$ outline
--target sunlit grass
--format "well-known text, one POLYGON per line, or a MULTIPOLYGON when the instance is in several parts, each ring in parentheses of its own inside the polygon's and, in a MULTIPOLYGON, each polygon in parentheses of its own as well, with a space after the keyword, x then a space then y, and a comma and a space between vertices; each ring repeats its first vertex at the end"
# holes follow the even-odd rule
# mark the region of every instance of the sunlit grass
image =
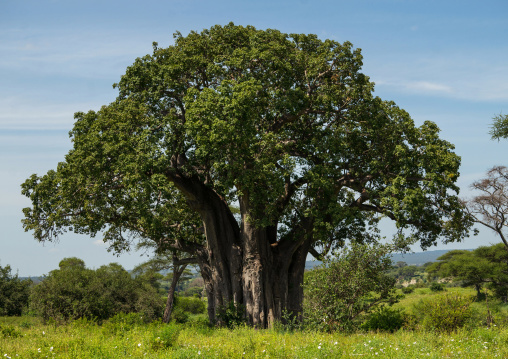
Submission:
POLYGON ((424 332, 400 331, 393 334, 375 333, 345 335, 338 333, 298 332, 290 333, 271 330, 260 330, 244 327, 232 330, 226 329, 215 329, 200 325, 175 326, 176 331, 175 341, 166 345, 158 345, 160 336, 165 326, 160 323, 136 326, 129 329, 115 332, 92 323, 77 322, 59 326, 41 324, 36 318, 8 318, 2 317, 0 321, 2 328, 10 327, 15 330, 14 336, 0 336, 0 358, 123 358, 127 357, 140 358, 349 358, 376 358, 380 357, 397 358, 450 358, 454 357, 479 358, 508 357, 508 330, 498 327, 463 330, 448 334, 424 332))

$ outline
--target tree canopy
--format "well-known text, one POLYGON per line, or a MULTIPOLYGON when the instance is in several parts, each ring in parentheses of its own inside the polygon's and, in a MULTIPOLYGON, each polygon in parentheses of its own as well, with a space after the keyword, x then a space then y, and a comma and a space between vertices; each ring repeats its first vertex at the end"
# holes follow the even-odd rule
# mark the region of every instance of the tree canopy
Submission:
POLYGON ((496 139, 500 140, 501 138, 508 139, 508 115, 499 114, 492 119, 494 120, 492 124, 490 133, 492 137, 492 139, 496 139))
POLYGON ((53 240, 66 230, 93 235, 101 233, 114 251, 127 250, 135 238, 145 238, 196 256, 206 285, 210 316, 229 301, 245 305, 249 323, 266 327, 280 317, 283 309, 296 313, 301 311, 303 271, 308 252, 318 255, 341 246, 348 240, 376 240, 376 223, 384 217, 394 220, 400 233, 420 242, 423 248, 433 245, 440 238, 450 242, 466 236, 470 224, 456 195, 460 159, 453 151, 453 145, 439 137, 437 125, 429 121, 417 128, 409 114, 392 103, 373 96, 374 85, 361 71, 362 55, 351 43, 319 39, 316 35, 290 34, 230 24, 184 35, 175 33, 175 44, 163 49, 154 43, 153 54, 135 60, 115 86, 120 91, 116 100, 98 111, 76 112, 74 128, 70 132, 73 148, 55 170, 41 176, 34 175, 22 185, 24 194, 32 200, 32 206, 25 209, 24 227, 40 241, 53 240), (238 215, 231 210, 232 205, 241 208, 238 215))
POLYGON ((439 257, 437 262, 435 262, 426 268, 426 271, 442 278, 449 278, 465 287, 472 286, 476 289, 478 297, 482 297, 482 290, 485 285, 493 290, 496 296, 506 298, 508 291, 508 255, 502 243, 491 246, 482 246, 473 251, 463 250, 452 250, 439 257))
POLYGON ((8 265, 4 267, 0 266, 0 316, 10 316, 15 315, 19 316, 28 306, 29 293, 32 282, 29 278, 23 280, 19 279, 17 274, 11 274, 11 267, 8 265))

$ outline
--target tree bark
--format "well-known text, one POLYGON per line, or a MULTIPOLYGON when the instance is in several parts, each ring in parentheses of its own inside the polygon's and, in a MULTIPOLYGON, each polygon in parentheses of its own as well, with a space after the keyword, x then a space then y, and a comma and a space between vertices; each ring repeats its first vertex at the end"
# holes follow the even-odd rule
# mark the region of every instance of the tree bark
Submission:
POLYGON ((252 212, 249 206, 248 195, 240 199, 241 227, 237 222, 225 201, 213 191, 198 182, 184 181, 173 182, 186 194, 189 206, 200 214, 207 241, 207 254, 199 259, 208 299, 208 314, 211 322, 220 322, 219 310, 230 303, 239 304, 245 308, 245 319, 248 324, 260 328, 271 327, 277 321, 281 321, 285 311, 301 320, 303 293, 303 274, 305 267, 305 262, 310 246, 305 232, 299 233, 300 236, 287 240, 281 246, 277 240, 276 224, 270 227, 261 227, 251 224, 250 216, 252 212))
MULTIPOLYGON (((165 309, 163 316, 163 323, 169 323, 173 307, 174 300, 174 296, 177 284, 181 276, 187 265, 188 264, 179 265, 173 264, 173 276, 171 284, 168 293, 165 309)), ((173 263, 177 263, 177 260, 174 256, 173 263)))

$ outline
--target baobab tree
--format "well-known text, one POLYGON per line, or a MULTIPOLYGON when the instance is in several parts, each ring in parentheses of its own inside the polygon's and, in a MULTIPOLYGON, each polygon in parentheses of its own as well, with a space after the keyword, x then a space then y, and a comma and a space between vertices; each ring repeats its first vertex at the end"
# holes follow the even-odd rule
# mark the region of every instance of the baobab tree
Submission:
POLYGON ((115 86, 119 90, 118 99, 97 111, 78 112, 70 135, 74 146, 58 169, 40 177, 35 174, 23 184, 23 193, 32 200, 32 206, 25 209, 24 227, 39 240, 53 240, 63 229, 92 234, 105 233, 105 239, 117 250, 127 249, 136 235, 169 244, 197 258, 206 286, 210 319, 215 319, 220 307, 232 302, 243 305, 247 322, 258 327, 266 327, 281 319, 284 310, 297 316, 301 313, 303 273, 308 252, 320 256, 321 250, 339 247, 347 240, 376 239, 375 226, 382 217, 395 221, 400 235, 408 236, 425 248, 442 238, 446 241, 459 240, 467 235, 469 223, 457 195, 456 183, 460 159, 453 151, 453 145, 439 137, 437 125, 429 121, 417 128, 407 112, 390 102, 373 96, 374 84, 361 72, 362 55, 352 44, 320 39, 315 35, 291 34, 230 24, 184 35, 176 33, 175 44, 163 49, 154 44, 153 54, 137 59, 115 86), (172 232, 182 226, 181 216, 189 219, 187 228, 202 227, 204 240, 175 239, 172 232), (238 206, 241 212, 236 216, 231 206, 238 206))

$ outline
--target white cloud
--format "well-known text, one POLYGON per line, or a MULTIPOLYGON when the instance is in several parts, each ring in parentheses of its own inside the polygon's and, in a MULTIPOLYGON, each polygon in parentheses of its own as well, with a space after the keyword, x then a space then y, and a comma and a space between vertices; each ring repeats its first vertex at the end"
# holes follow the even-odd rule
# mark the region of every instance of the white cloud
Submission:
POLYGON ((442 84, 424 81, 418 81, 416 82, 411 82, 406 84, 406 87, 411 90, 426 92, 453 93, 454 91, 449 86, 442 84))
POLYGON ((91 109, 98 110, 100 106, 108 103, 106 98, 103 103, 86 102, 76 103, 60 103, 58 98, 51 98, 47 101, 53 100, 53 103, 43 102, 42 99, 25 99, 18 97, 11 96, 9 97, 0 98, 0 129, 47 130, 49 129, 54 130, 60 129, 68 131, 72 129, 74 122, 74 113, 80 111, 86 112, 91 109))
POLYGON ((97 78, 107 78, 114 74, 119 75, 138 57, 152 52, 152 35, 109 31, 105 32, 94 30, 89 30, 78 32, 69 31, 64 33, 55 30, 35 29, 9 30, 0 32, 0 52, 7 55, 0 58, 0 69, 21 70, 28 73, 51 75, 66 75, 74 77, 97 78))
POLYGON ((104 240, 98 239, 96 240, 94 240, 93 243, 95 246, 103 247, 107 247, 107 244, 102 241, 104 240))
POLYGON ((498 55, 487 56, 481 52, 467 54, 456 52, 423 55, 418 53, 406 54, 389 53, 371 54, 365 61, 365 73, 375 82, 378 89, 384 89, 400 93, 405 93, 409 92, 417 95, 438 96, 471 101, 508 101, 508 65, 504 61, 505 56, 501 50, 498 55))

